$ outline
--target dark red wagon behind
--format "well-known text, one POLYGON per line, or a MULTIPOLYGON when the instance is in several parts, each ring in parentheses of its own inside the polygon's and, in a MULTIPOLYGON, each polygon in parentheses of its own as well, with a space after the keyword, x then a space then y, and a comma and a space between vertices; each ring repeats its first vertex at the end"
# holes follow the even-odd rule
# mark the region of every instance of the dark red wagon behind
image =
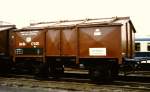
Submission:
POLYGON ((7 23, 9 22, 0 21, 0 73, 6 73, 7 70, 8 72, 11 68, 10 54, 9 53, 11 50, 10 45, 12 44, 9 44, 9 39, 10 41, 9 37, 10 39, 9 33, 14 29, 16 29, 16 26, 13 24, 7 23))

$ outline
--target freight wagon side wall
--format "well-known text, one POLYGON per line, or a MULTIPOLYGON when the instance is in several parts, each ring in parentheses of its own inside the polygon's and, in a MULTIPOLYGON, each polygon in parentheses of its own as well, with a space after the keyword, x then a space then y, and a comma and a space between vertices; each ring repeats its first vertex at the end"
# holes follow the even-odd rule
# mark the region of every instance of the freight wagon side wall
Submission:
POLYGON ((48 30, 46 34, 46 54, 47 58, 49 56, 59 56, 60 54, 60 30, 59 30, 53 29, 55 30, 48 30))
POLYGON ((130 23, 128 22, 127 22, 123 24, 122 27, 122 32, 121 30, 122 34, 121 32, 122 36, 121 34, 122 38, 122 53, 123 57, 128 58, 133 58, 133 53, 134 55, 133 51, 134 53, 134 35, 135 35, 132 27, 130 23))
POLYGON ((79 54, 80 58, 93 58, 106 59, 113 58, 118 60, 121 65, 122 61, 122 57, 121 52, 122 54, 121 39, 121 25, 113 25, 109 26, 104 26, 88 27, 83 27, 79 28, 79 54))
POLYGON ((113 58, 118 59, 119 63, 123 62, 122 61, 121 50, 122 52, 121 45, 121 25, 108 26, 104 25, 106 26, 92 26, 80 27, 66 28, 58 29, 60 28, 54 29, 48 29, 48 31, 46 33, 46 57, 52 58, 52 57, 56 58, 55 57, 61 58, 62 57, 76 57, 78 62, 78 58, 104 58, 102 59, 109 58, 113 58))
POLYGON ((45 31, 43 30, 24 30, 26 31, 22 30, 24 31, 14 31, 12 34, 12 41, 11 39, 13 50, 12 54, 14 58, 14 62, 15 60, 15 58, 27 58, 27 59, 36 57, 39 58, 43 58, 44 60, 45 56, 45 31))
POLYGON ((128 52, 128 47, 127 49, 128 45, 128 39, 127 34, 126 25, 124 23, 121 28, 121 32, 122 46, 122 56, 125 57, 126 57, 128 52))
POLYGON ((75 27, 69 28, 71 27, 67 28, 69 27, 65 27, 61 28, 56 28, 48 29, 46 33, 46 60, 49 62, 54 62, 52 63, 56 62, 55 63, 57 62, 62 63, 66 66, 69 66, 70 67, 75 65, 76 63, 76 57, 78 56, 77 53, 78 50, 77 45, 78 44, 77 41, 77 32, 75 27))
POLYGON ((77 33, 75 29, 76 28, 63 28, 61 29, 49 29, 46 34, 46 56, 54 57, 59 56, 67 56, 65 57, 73 56, 77 56, 77 33))

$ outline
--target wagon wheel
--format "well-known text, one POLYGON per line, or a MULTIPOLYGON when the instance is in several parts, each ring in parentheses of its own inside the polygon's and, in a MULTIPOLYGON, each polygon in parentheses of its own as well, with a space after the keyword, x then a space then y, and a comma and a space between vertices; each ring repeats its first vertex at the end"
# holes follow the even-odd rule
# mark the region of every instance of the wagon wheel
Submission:
POLYGON ((35 69, 36 74, 35 72, 36 77, 41 78, 48 78, 49 76, 48 75, 49 73, 48 68, 48 64, 47 63, 43 63, 38 66, 40 67, 36 67, 36 71, 35 69))
POLYGON ((50 64, 48 70, 51 77, 58 78, 62 77, 64 73, 64 69, 62 64, 55 63, 51 63, 53 64, 50 64))
POLYGON ((0 59, 0 74, 6 74, 11 72, 12 64, 11 66, 10 62, 5 60, 5 61, 0 59))
POLYGON ((98 66, 100 67, 97 66, 96 68, 92 68, 89 70, 90 78, 93 82, 108 82, 112 81, 112 73, 111 69, 103 67, 104 66, 98 66))
POLYGON ((31 72, 36 75, 37 74, 40 72, 44 72, 42 71, 43 65, 45 67, 43 63, 33 63, 31 68, 31 72))

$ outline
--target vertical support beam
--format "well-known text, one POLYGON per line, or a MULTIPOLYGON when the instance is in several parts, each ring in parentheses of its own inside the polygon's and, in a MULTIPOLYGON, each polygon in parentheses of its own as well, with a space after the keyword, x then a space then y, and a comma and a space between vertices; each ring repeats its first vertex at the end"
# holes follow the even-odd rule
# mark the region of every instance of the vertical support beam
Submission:
POLYGON ((130 30, 130 58, 134 57, 133 56, 133 40, 132 36, 133 36, 132 32, 132 28, 130 24, 129 30, 130 28, 129 32, 130 30))
POLYGON ((6 55, 9 55, 9 50, 10 52, 9 46, 10 48, 9 43, 9 31, 13 30, 11 29, 7 30, 6 31, 6 53, 5 51, 6 55))
POLYGON ((59 51, 60 56, 62 56, 62 47, 63 49, 62 45, 63 47, 62 43, 63 39, 62 34, 63 33, 62 30, 64 29, 57 30, 59 31, 59 49, 60 53, 59 51))
POLYGON ((79 64, 80 63, 79 59, 80 51, 80 43, 79 39, 80 41, 79 36, 79 29, 76 25, 75 29, 76 33, 76 37, 77 41, 76 39, 77 43, 76 41, 77 45, 76 43, 77 47, 76 45, 77 49, 76 47, 77 54, 76 59, 76 64, 79 64))
POLYGON ((44 36, 44 40, 43 53, 43 63, 47 62, 46 61, 46 37, 47 29, 44 29, 44 34, 43 32, 44 36))
POLYGON ((128 27, 127 23, 125 24, 126 28, 125 26, 126 30, 126 54, 127 52, 126 57, 128 57, 128 27))
MULTIPOLYGON (((15 54, 16 50, 15 51, 16 47, 15 49, 16 45, 15 47, 16 43, 16 33, 15 32, 11 33, 12 37, 11 36, 12 42, 12 47, 13 51, 12 49, 13 53, 12 51, 13 60, 14 64, 16 61, 16 52, 15 54)), ((10 44, 11 44, 11 43, 10 42, 10 44)))

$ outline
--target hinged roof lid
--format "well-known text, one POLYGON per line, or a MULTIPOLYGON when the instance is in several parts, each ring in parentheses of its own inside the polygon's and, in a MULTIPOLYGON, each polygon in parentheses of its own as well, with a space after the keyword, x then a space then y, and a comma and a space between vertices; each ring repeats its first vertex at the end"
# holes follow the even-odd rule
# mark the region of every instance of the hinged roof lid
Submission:
POLYGON ((1 21, 0 22, 0 31, 3 31, 8 30, 16 27, 15 26, 15 25, 12 24, 7 22, 1 21))
POLYGON ((91 25, 96 25, 94 24, 99 25, 121 25, 127 22, 129 22, 132 26, 134 30, 135 33, 135 29, 129 17, 114 17, 110 18, 102 18, 88 19, 88 18, 81 20, 65 20, 61 21, 47 22, 41 22, 29 24, 31 25, 22 29, 35 29, 50 28, 65 27, 70 27, 78 25, 79 26, 88 25, 86 26, 91 25))

